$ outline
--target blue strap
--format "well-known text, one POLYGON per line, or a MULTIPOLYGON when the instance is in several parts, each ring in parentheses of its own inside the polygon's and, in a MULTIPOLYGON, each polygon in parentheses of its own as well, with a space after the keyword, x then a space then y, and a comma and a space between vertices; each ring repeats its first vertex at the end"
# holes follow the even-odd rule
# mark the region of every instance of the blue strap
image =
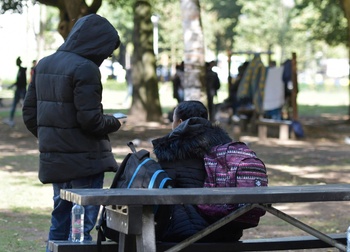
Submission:
POLYGON ((142 166, 143 165, 147 162, 151 160, 151 158, 149 158, 145 159, 142 163, 139 164, 134 173, 127 187, 128 188, 130 188, 137 174, 141 168, 142 166))
POLYGON ((166 182, 172 180, 171 178, 167 178, 163 179, 161 183, 159 188, 164 188, 166 182))
MULTIPOLYGON (((161 173, 162 173, 166 172, 163 170, 159 170, 157 171, 152 175, 148 188, 149 189, 153 188, 156 181, 157 176, 161 173)), ((166 182, 166 181, 170 180, 170 178, 166 178, 162 180, 160 184, 159 188, 163 188, 166 182)))

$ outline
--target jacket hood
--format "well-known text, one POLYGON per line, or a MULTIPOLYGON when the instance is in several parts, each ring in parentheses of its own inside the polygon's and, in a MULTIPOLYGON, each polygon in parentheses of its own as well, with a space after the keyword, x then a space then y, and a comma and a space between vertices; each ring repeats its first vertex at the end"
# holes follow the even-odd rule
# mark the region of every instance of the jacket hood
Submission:
POLYGON ((214 146, 232 141, 228 134, 223 129, 216 125, 214 125, 209 121, 205 119, 197 117, 194 117, 184 121, 170 133, 164 137, 153 140, 154 152, 158 160, 163 161, 172 161, 182 159, 203 158, 205 154, 209 152, 214 146))
POLYGON ((107 58, 112 54, 115 49, 119 47, 120 43, 120 39, 118 33, 108 20, 96 14, 91 14, 78 19, 64 43, 59 47, 58 51, 66 51, 74 53, 79 55, 92 61, 99 66, 102 64, 103 60, 107 58))

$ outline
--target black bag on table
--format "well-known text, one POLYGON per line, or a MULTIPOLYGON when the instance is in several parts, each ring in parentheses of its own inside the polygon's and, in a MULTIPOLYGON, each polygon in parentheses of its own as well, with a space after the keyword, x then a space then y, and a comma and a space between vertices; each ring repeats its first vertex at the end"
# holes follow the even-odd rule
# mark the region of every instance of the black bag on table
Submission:
MULTIPOLYGON (((128 145, 132 152, 126 156, 117 170, 110 188, 149 188, 147 189, 156 188, 165 188, 169 187, 171 179, 168 175, 162 168, 159 163, 150 157, 150 152, 144 149, 138 150, 137 152, 133 143, 129 141, 128 145)), ((100 252, 101 250, 101 242, 107 240, 118 241, 119 237, 119 232, 115 230, 108 228, 106 224, 106 211, 105 206, 101 206, 97 222, 96 228, 98 232, 97 242, 100 252)))

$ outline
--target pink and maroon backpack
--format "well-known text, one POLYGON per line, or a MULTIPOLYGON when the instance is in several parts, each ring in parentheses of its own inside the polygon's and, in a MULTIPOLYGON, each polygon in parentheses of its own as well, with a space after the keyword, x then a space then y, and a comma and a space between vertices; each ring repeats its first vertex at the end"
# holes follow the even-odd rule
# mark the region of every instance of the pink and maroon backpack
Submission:
MULTIPOLYGON (((207 176, 205 180, 204 187, 232 187, 234 191, 234 187, 253 187, 268 186, 268 178, 266 168, 264 162, 257 157, 256 153, 252 150, 243 142, 231 142, 226 144, 215 146, 211 150, 204 158, 206 172, 207 176)), ((245 204, 233 204, 213 205, 215 204, 197 205, 201 214, 213 220, 221 218, 229 214, 245 204)), ((259 208, 255 208, 237 218, 234 222, 242 223, 243 228, 249 228, 257 226, 261 216, 265 215, 265 211, 259 208)))

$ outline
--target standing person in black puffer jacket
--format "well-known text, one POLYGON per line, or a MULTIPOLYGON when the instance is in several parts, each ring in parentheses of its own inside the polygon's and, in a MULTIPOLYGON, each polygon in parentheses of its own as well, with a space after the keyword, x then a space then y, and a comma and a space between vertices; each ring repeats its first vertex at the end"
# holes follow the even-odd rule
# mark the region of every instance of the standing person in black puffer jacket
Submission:
MULTIPOLYGON (((26 126, 33 135, 38 138, 40 155, 39 178, 42 183, 52 183, 54 194, 54 207, 51 218, 51 225, 48 240, 68 240, 70 236, 71 214, 72 203, 60 199, 60 189, 79 188, 103 188, 104 172, 115 171, 118 167, 113 154, 108 134, 117 131, 121 125, 117 118, 109 115, 104 115, 102 105, 102 87, 99 67, 104 60, 109 57, 120 44, 118 33, 108 20, 96 14, 91 14, 78 19, 67 38, 54 54, 40 60, 35 68, 33 82, 29 85, 23 108, 23 118, 26 126)), ((90 233, 94 226, 100 206, 85 206, 84 240, 92 240, 90 233)))
MULTIPOLYGON (((161 166, 173 180, 173 187, 178 188, 198 188, 203 187, 206 174, 204 163, 204 155, 209 152, 211 148, 217 145, 227 143, 232 141, 228 134, 220 127, 212 124, 208 119, 208 112, 205 106, 199 101, 185 101, 178 104, 174 111, 172 128, 172 132, 165 136, 152 141, 155 154, 161 166)), ((199 214, 195 205, 176 205, 172 206, 160 206, 155 218, 157 224, 156 229, 156 236, 159 241, 178 242, 187 238, 211 224, 199 214)), ((242 229, 238 227, 237 230, 229 229, 225 226, 205 237, 200 241, 215 241, 230 242, 239 240, 242 235, 242 229)))

